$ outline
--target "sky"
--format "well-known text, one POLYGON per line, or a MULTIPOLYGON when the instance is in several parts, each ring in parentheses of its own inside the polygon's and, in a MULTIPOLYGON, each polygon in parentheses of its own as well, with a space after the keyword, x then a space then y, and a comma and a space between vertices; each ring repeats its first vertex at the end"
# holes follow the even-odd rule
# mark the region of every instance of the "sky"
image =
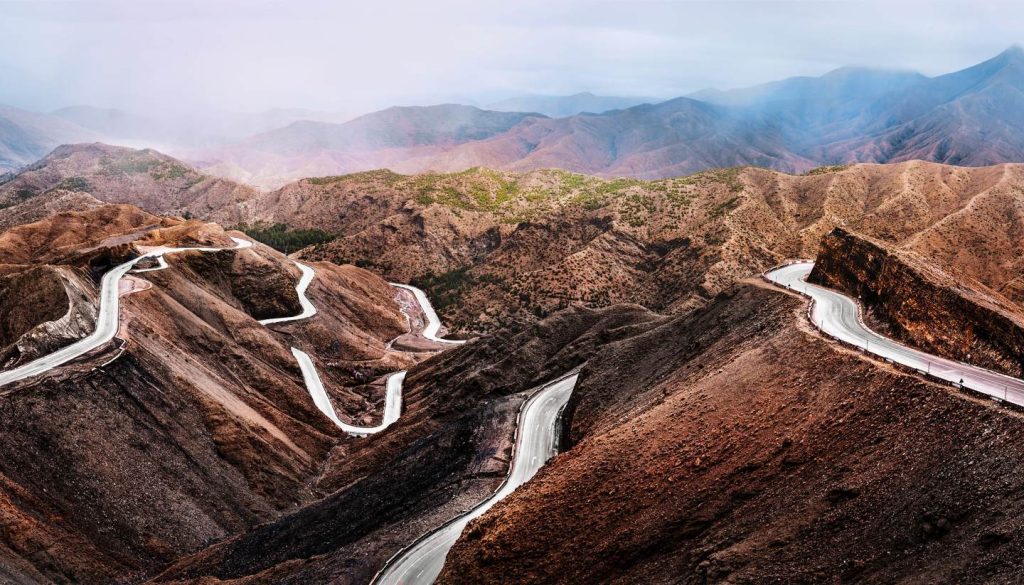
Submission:
POLYGON ((914 70, 932 76, 972 65, 1024 41, 1024 4, 1009 2, 833 2, 614 0, 376 0, 365 1, 259 0, 0 0, 0 103, 40 111, 81 104, 130 109, 256 111, 272 108, 301 108, 337 112, 364 112, 392 105, 426 104, 455 101, 480 105, 522 93, 556 95, 587 91, 600 94, 670 98, 708 87, 736 88, 796 75, 818 75, 845 65, 914 70))

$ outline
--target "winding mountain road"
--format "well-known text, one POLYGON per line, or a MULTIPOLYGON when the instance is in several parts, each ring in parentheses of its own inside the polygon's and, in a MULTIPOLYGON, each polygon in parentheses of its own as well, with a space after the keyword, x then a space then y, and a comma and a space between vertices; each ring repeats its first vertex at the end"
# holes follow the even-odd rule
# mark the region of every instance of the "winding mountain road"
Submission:
MULTIPOLYGON (((382 422, 378 425, 364 427, 346 423, 339 419, 311 357, 305 352, 293 346, 291 350, 298 363, 306 387, 318 409, 341 429, 345 432, 355 436, 364 437, 384 430, 399 418, 401 411, 402 389, 407 370, 399 371, 390 375, 386 383, 385 406, 382 422)), ((315 276, 315 270, 311 267, 293 260, 303 274, 295 287, 303 311, 293 316, 259 320, 260 324, 269 325, 306 319, 315 315, 318 311, 306 295, 307 290, 315 276)), ((438 317, 425 293, 418 288, 403 284, 389 283, 394 287, 411 291, 419 304, 427 320, 427 324, 422 334, 426 339, 454 344, 462 344, 466 341, 454 341, 436 337, 441 325, 438 317)))
POLYGON ((1024 381, 986 369, 933 355, 911 348, 873 332, 861 321, 858 302, 839 292, 806 282, 806 278, 813 268, 814 262, 800 262, 778 268, 765 274, 766 278, 780 285, 805 294, 813 300, 811 314, 812 322, 824 332, 840 340, 863 349, 872 354, 909 367, 936 378, 957 384, 991 396, 1024 406, 1024 381))
MULTIPOLYGON (((41 357, 28 363, 0 373, 0 386, 42 374, 52 369, 67 363, 99 347, 113 339, 119 328, 119 281, 139 262, 148 258, 155 258, 162 261, 164 255, 189 251, 214 252, 225 250, 238 250, 252 247, 252 242, 238 238, 230 237, 237 245, 233 248, 195 247, 176 248, 158 247, 134 259, 112 268, 102 277, 99 298, 99 309, 94 330, 91 334, 54 352, 41 357)), ((162 262, 156 269, 166 268, 166 262, 162 262)))
POLYGON ((316 308, 306 296, 306 292, 315 275, 314 268, 293 260, 294 264, 301 270, 301 276, 296 288, 302 311, 295 316, 265 319, 258 322, 264 325, 267 325, 304 319, 314 316, 317 312, 316 308))
POLYGON ((534 476, 543 465, 557 453, 557 421, 577 382, 578 373, 546 384, 525 403, 519 415, 516 440, 511 468, 505 482, 493 495, 469 511, 425 535, 392 558, 372 581, 372 585, 424 585, 432 583, 441 571, 448 552, 471 521, 481 516, 496 504, 534 476))
POLYGON ((439 318, 432 306, 424 291, 416 287, 410 285, 395 283, 389 283, 391 286, 407 290, 412 293, 423 310, 427 323, 422 334, 423 337, 432 341, 453 344, 465 344, 466 340, 450 340, 438 337, 437 334, 442 326, 439 318))
POLYGON ((316 406, 342 430, 352 435, 359 436, 365 436, 382 431, 398 419, 401 411, 402 386, 407 372, 403 370, 391 374, 387 380, 383 420, 379 425, 367 427, 358 426, 343 422, 338 417, 313 363, 309 355, 293 346, 292 352, 298 363, 303 376, 304 382, 316 406))

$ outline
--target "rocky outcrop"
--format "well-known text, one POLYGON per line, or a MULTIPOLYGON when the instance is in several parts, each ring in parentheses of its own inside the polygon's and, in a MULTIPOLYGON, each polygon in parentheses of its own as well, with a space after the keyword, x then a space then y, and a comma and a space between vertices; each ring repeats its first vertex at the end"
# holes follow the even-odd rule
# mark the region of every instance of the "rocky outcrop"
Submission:
POLYGON ((1019 378, 1024 372, 1024 312, 1015 304, 967 276, 946 272, 910 252, 895 250, 876 240, 837 229, 824 237, 809 281, 834 288, 860 299, 868 311, 868 317, 895 338, 936 354, 1003 372, 1019 378))
POLYGON ((44 266, 35 267, 0 278, 0 330, 0 367, 8 368, 46 354, 88 335, 93 331, 98 307, 98 292, 92 281, 73 268, 65 266, 44 266))

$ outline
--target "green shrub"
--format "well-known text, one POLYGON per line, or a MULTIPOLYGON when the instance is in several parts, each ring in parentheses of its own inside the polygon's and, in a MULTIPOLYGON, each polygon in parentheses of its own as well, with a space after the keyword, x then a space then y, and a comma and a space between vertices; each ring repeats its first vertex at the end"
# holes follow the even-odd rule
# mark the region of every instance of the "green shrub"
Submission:
POLYGON ((76 176, 74 177, 70 177, 63 180, 55 187, 55 189, 84 192, 92 192, 93 187, 84 177, 76 176))
POLYGON ((809 176, 826 174, 838 172, 842 171, 850 167, 847 165, 841 165, 831 165, 821 166, 810 170, 805 173, 805 175, 809 176))
POLYGON ((243 224, 234 228, 245 233, 254 239, 287 254, 297 251, 308 246, 326 243, 332 240, 336 237, 320 229, 291 229, 284 223, 267 224, 263 222, 251 225, 243 224))
POLYGON ((441 310, 458 303, 465 290, 475 284, 476 280, 469 272, 469 267, 463 267, 437 275, 429 273, 411 282, 415 286, 424 289, 436 309, 441 310))

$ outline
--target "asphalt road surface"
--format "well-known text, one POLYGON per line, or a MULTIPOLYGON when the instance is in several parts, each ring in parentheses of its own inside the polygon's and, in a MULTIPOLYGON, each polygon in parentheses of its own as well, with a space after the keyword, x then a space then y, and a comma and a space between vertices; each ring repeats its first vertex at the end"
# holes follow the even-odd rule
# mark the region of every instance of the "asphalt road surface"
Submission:
POLYGON ((260 320, 259 323, 267 325, 304 319, 314 316, 317 312, 317 310, 307 297, 306 292, 315 275, 313 268, 298 262, 294 262, 301 272, 301 276, 297 284, 296 289, 302 310, 300 313, 294 316, 275 318, 260 320))
POLYGON ((481 516, 497 503, 531 478, 557 451, 557 421, 575 386, 578 375, 573 375, 545 385, 526 402, 519 415, 517 440, 510 472, 506 482, 489 498, 464 515, 458 517, 429 533, 391 559, 373 581, 373 585, 423 585, 433 583, 442 570, 447 553, 457 540, 469 522, 481 516))
POLYGON ((119 329, 119 281, 139 262, 148 258, 156 258, 161 261, 164 255, 188 251, 213 252, 229 249, 237 250, 251 247, 253 242, 231 237, 236 244, 235 248, 192 247, 188 248, 172 248, 160 247, 111 269, 102 277, 99 298, 100 305, 95 327, 91 334, 52 353, 15 368, 0 373, 0 386, 39 375, 73 360, 99 347, 113 339, 119 329))
POLYGON ((1024 381, 979 367, 936 356, 911 348, 871 331, 861 320, 857 301, 837 291, 808 283, 804 280, 813 268, 813 262, 801 262, 778 268, 766 274, 767 278, 778 284, 808 295, 814 300, 811 314, 814 324, 826 333, 841 340, 864 349, 869 353, 918 370, 926 374, 1020 405, 1024 405, 1024 381))
POLYGON ((379 425, 368 427, 363 427, 346 423, 339 419, 313 363, 309 355, 293 346, 292 353, 296 358, 303 375, 304 382, 316 406, 341 429, 350 434, 358 436, 364 436, 382 431, 398 419, 401 411, 402 386, 407 371, 401 371, 391 374, 387 381, 383 421, 379 425))
POLYGON ((425 328, 422 334, 423 337, 432 341, 454 344, 465 344, 466 340, 448 340, 436 336, 441 327, 441 323, 439 318, 432 306, 424 291, 416 287, 409 285, 394 283, 390 283, 392 286, 404 289, 412 292, 423 311, 427 321, 425 328))

